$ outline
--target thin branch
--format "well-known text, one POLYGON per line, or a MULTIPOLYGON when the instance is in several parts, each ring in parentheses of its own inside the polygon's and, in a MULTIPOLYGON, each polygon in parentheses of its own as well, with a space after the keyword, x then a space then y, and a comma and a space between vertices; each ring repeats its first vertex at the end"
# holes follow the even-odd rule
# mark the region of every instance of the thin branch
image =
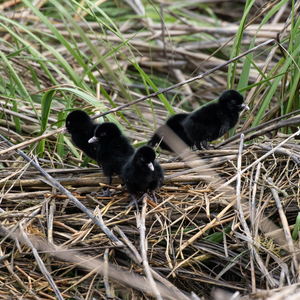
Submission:
POLYGON ((158 300, 162 300, 162 299, 161 295, 153 278, 151 273, 147 257, 147 241, 145 237, 146 226, 145 225, 146 213, 147 201, 147 197, 144 197, 143 202, 142 214, 138 213, 137 213, 136 217, 137 221, 137 228, 139 228, 140 232, 140 241, 141 253, 143 268, 148 280, 151 289, 155 295, 158 300))
MULTIPOLYGON (((242 170, 241 169, 241 174, 245 173, 248 170, 258 163, 263 160, 267 157, 272 154, 279 148, 283 145, 289 140, 295 136, 299 135, 300 131, 299 129, 298 131, 290 136, 285 140, 280 143, 270 151, 266 153, 266 154, 262 156, 258 159, 256 160, 251 164, 242 170)), ((237 179, 238 175, 238 174, 234 176, 229 180, 217 189, 220 189, 227 186, 231 183, 237 179)))
MULTIPOLYGON (((245 219, 241 201, 240 189, 241 187, 241 176, 242 172, 241 169, 242 155, 244 136, 242 133, 240 142, 238 159, 237 166, 237 174, 236 193, 237 197, 236 202, 237 209, 239 218, 247 237, 251 240, 251 234, 248 226, 245 219)), ((259 255, 253 246, 251 242, 248 242, 248 247, 251 252, 254 256, 261 270, 261 271, 266 277, 268 281, 272 287, 276 286, 276 284, 274 280, 270 275, 268 271, 264 265, 259 255)))
POLYGON ((167 92, 171 90, 193 82, 197 80, 203 79, 205 77, 216 71, 245 56, 257 50, 262 47, 267 45, 272 42, 278 43, 275 39, 270 39, 263 43, 246 51, 230 60, 229 60, 224 63, 217 66, 202 74, 179 83, 164 89, 162 89, 159 91, 140 98, 131 102, 125 104, 110 110, 94 116, 93 115, 92 119, 95 119, 106 115, 113 112, 117 112, 118 111, 147 99, 151 98, 160 94, 167 92))
MULTIPOLYGON (((35 162, 30 159, 23 151, 17 149, 17 153, 21 156, 27 161, 45 177, 51 186, 58 190, 65 195, 71 200, 73 204, 86 214, 92 221, 96 225, 104 232, 113 243, 119 246, 124 246, 124 244, 109 230, 107 226, 105 226, 104 222, 100 222, 100 220, 89 210, 75 197, 65 188, 50 175, 44 170, 35 162)), ((127 249, 122 249, 122 251, 132 259, 138 263, 135 256, 127 249)), ((10 146, 13 146, 7 139, 0 134, 0 138, 4 141, 10 146)))
MULTIPOLYGON (((277 192, 275 188, 271 188, 271 191, 275 200, 275 201, 278 211, 282 224, 288 247, 293 259, 295 274, 297 274, 297 277, 299 277, 299 272, 298 274, 299 266, 298 261, 296 255, 296 249, 294 246, 290 231, 288 222, 282 206, 277 192)), ((268 178, 268 180, 273 186, 274 184, 272 178, 268 178)))
POLYGON ((284 120, 284 123, 278 122, 279 123, 268 127, 265 126, 281 120, 292 115, 294 115, 300 113, 300 109, 299 109, 292 112, 276 118, 266 122, 254 127, 238 133, 231 137, 223 141, 219 144, 214 147, 217 149, 235 140, 238 140, 240 136, 243 133, 245 135, 250 132, 256 132, 244 138, 245 141, 255 137, 263 134, 269 131, 281 128, 287 126, 291 125, 293 124, 289 124, 288 120, 284 120), (260 129, 264 129, 260 132, 258 130, 260 129))
POLYGON ((43 262, 34 246, 33 245, 30 240, 27 236, 22 226, 22 224, 21 223, 19 227, 20 229, 21 237, 23 238, 26 243, 30 248, 33 254, 38 265, 40 270, 54 291, 55 295, 56 295, 57 299, 64 300, 64 298, 61 294, 57 286, 54 281, 43 262))

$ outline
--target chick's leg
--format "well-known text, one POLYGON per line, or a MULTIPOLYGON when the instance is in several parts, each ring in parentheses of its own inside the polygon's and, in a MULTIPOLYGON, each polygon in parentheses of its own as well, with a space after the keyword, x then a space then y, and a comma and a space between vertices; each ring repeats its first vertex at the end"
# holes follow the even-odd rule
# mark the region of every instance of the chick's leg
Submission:
MULTIPOLYGON (((99 197, 111 197, 112 195, 108 186, 107 188, 104 192, 104 190, 101 191, 104 193, 100 194, 96 192, 91 193, 93 194, 95 194, 99 197)), ((112 181, 112 177, 110 176, 108 176, 107 179, 107 185, 111 185, 112 181)))
POLYGON ((126 209, 130 208, 132 205, 135 205, 138 212, 139 212, 138 203, 141 199, 137 200, 135 196, 135 195, 132 194, 131 196, 133 200, 130 204, 126 206, 126 209))
POLYGON ((146 192, 141 198, 137 200, 135 196, 136 195, 131 195, 133 199, 133 200, 127 207, 126 205, 126 209, 127 209, 133 205, 135 204, 137 209, 137 211, 139 211, 138 207, 138 203, 142 200, 143 200, 146 195, 151 201, 153 199, 150 197, 149 196, 146 192))
POLYGON ((200 141, 196 141, 195 144, 198 150, 202 150, 201 143, 200 141))
MULTIPOLYGON (((106 191, 103 193, 106 194, 106 197, 110 197, 113 195, 111 195, 109 187, 107 187, 106 191)), ((108 176, 107 181, 107 185, 110 186, 112 182, 112 177, 110 176, 108 176)))
POLYGON ((207 146, 207 141, 205 140, 201 142, 203 143, 202 144, 205 149, 208 150, 210 149, 208 145, 207 146))
POLYGON ((155 194, 155 190, 152 190, 151 192, 153 196, 153 198, 156 204, 158 204, 158 202, 157 198, 155 194))

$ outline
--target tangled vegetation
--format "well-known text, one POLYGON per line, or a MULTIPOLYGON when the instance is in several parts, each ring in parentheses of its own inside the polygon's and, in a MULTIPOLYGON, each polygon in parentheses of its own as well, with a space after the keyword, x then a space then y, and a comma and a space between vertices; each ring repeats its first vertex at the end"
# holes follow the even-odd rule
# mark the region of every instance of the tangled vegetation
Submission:
POLYGON ((299 294, 299 170, 300 148, 298 139, 300 118, 299 84, 300 34, 299 1, 276 0, 272 1, 140 1, 102 1, 13 0, 0 3, 0 43, 1 161, 1 195, 0 298, 5 299, 161 299, 285 299, 299 294), (145 199, 138 214, 134 207, 126 209, 131 197, 121 185, 121 178, 114 177, 112 185, 114 196, 100 198, 92 194, 106 186, 106 179, 97 165, 73 146, 68 136, 61 134, 67 114, 74 109, 83 109, 99 122, 110 121, 116 123, 130 139, 135 147, 145 144, 158 126, 162 125, 169 116, 183 111, 190 112, 215 99, 226 89, 235 89, 242 93, 250 110, 242 113, 238 125, 215 143, 211 150, 186 152, 182 155, 157 150, 159 160, 165 171, 165 183, 157 192, 159 205, 145 199))

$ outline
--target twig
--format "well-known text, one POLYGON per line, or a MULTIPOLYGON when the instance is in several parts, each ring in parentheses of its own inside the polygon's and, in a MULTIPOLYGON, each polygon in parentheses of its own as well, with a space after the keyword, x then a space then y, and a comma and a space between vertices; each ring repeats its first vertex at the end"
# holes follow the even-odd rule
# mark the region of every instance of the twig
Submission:
POLYGON ((30 248, 33 254, 38 265, 40 270, 44 276, 47 280, 54 291, 55 295, 56 295, 57 299, 64 300, 64 299, 54 281, 50 274, 46 268, 37 251, 27 236, 22 226, 22 224, 21 222, 19 227, 20 229, 20 233, 22 237, 26 243, 30 248))
MULTIPOLYGON (((22 288, 31 295, 34 299, 38 300, 42 300, 26 285, 25 284, 15 272, 14 272, 12 267, 10 263, 6 260, 4 260, 3 263, 4 264, 11 275, 22 288)), ((1 232, 6 234, 3 235, 8 235, 10 234, 8 230, 5 230, 3 226, 1 224, 1 232)), ((0 247, 0 256, 3 256, 3 253, 0 247)))
POLYGON ((115 226, 114 228, 114 232, 115 231, 119 234, 126 244, 131 250, 135 255, 138 260, 138 261, 142 262, 142 259, 138 251, 137 250, 121 229, 117 226, 115 226))
POLYGON ((194 251, 193 254, 186 259, 182 258, 184 259, 177 265, 172 270, 167 276, 167 278, 168 278, 175 273, 178 268, 184 265, 188 265, 188 262, 197 255, 200 251, 199 249, 198 251, 194 251))
MULTIPOLYGON (((79 201, 66 189, 59 183, 50 175, 46 172, 36 163, 29 158, 23 151, 19 150, 17 150, 18 154, 20 155, 27 161, 45 177, 51 186, 58 190, 63 194, 67 196, 73 203, 76 206, 82 211, 91 219, 93 223, 99 227, 108 237, 112 242, 119 246, 123 246, 124 244, 105 226, 104 221, 100 222, 98 218, 92 214, 90 210, 89 210, 79 201)), ((122 251, 132 259, 136 262, 136 257, 127 249, 123 249, 120 251, 122 251)), ((12 146, 12 144, 4 137, 0 134, 0 138, 4 141, 10 146, 12 146)))
MULTIPOLYGON (((255 132, 253 135, 245 136, 244 140, 247 140, 253 137, 267 132, 273 130, 281 128, 290 125, 287 123, 279 123, 269 127, 265 126, 281 120, 289 116, 294 115, 298 113, 300 113, 300 109, 299 109, 292 112, 282 116, 276 118, 259 125, 252 128, 250 128, 242 132, 240 132, 229 138, 223 141, 219 144, 214 147, 217 149, 235 140, 238 140, 241 134, 243 133, 244 135, 250 132, 256 131, 255 132), (260 132, 256 130, 262 129, 263 128, 264 128, 264 130, 260 132)), ((287 121, 289 120, 284 120, 287 121)))
MULTIPOLYGON (((92 215, 93 217, 92 221, 98 226, 99 226, 104 233, 108 236, 108 238, 119 246, 124 246, 124 245, 111 231, 105 224, 102 218, 102 216, 99 208, 97 207, 96 209, 97 213, 97 217, 95 218, 96 217, 92 215), (94 219, 98 220, 95 223, 94 221, 94 219)), ((132 259, 138 263, 136 257, 127 249, 123 249, 120 251, 123 251, 132 259)), ((90 211, 89 214, 91 214, 90 211)))
MULTIPOLYGON (((120 106, 110 110, 94 116, 90 119, 96 119, 111 113, 113 113, 135 104, 163 93, 176 88, 203 78, 216 71, 243 57, 272 42, 277 42, 276 40, 271 39, 253 48, 248 50, 232 59, 227 61, 224 63, 219 65, 200 75, 166 88, 159 91, 140 98, 120 106)), ((8 149, 0 151, 0 155, 8 152, 14 150, 19 149, 32 143, 61 132, 64 126, 53 131, 32 139, 16 145, 11 145, 8 149)))
MULTIPOLYGON (((168 224, 166 232, 166 237, 167 245, 165 250, 165 254, 167 259, 167 262, 170 268, 173 269, 173 266, 177 264, 175 255, 175 251, 173 242, 173 238, 171 230, 170 221, 166 220, 167 223, 168 221, 168 224), (170 257, 169 252, 171 252, 171 256, 172 254, 174 264, 173 265, 170 257)), ((168 218, 171 219, 172 209, 171 209, 167 212, 168 214, 168 218)), ((175 276, 177 275, 173 273, 173 278, 177 277, 175 276)))
POLYGON ((90 295, 91 292, 94 286, 94 282, 98 275, 97 273, 96 273, 93 278, 89 286, 89 288, 85 298, 85 300, 87 300, 91 298, 90 295))
POLYGON ((110 293, 110 288, 109 286, 107 272, 108 274, 108 255, 109 249, 106 249, 104 253, 104 277, 103 275, 104 285, 105 289, 107 298, 112 298, 111 291, 110 293))
MULTIPOLYGON (((242 207, 240 192, 241 184, 241 173, 242 175, 241 166, 242 158, 243 142, 244 134, 241 134, 241 138, 240 142, 238 159, 237 166, 237 174, 236 193, 237 197, 236 202, 237 209, 240 221, 247 236, 247 237, 251 239, 251 234, 245 219, 244 214, 242 207)), ((249 241, 248 243, 248 247, 251 252, 254 256, 262 271, 264 275, 265 274, 267 279, 272 287, 276 285, 273 279, 270 275, 268 271, 265 267, 260 258, 257 252, 253 246, 249 241)))
POLYGON ((54 215, 56 207, 55 205, 55 201, 53 198, 50 202, 50 207, 49 214, 47 219, 48 223, 47 225, 48 231, 47 235, 48 239, 49 242, 53 244, 53 223, 54 215))
MULTIPOLYGON (((0 151, 0 155, 2 155, 13 150, 16 150, 24 147, 33 143, 41 140, 45 138, 61 132, 63 129, 63 127, 62 127, 58 129, 42 135, 32 139, 26 141, 19 144, 14 145, 10 143, 10 148, 8 148, 4 150, 0 151)), ((2 140, 6 141, 7 143, 7 140, 3 139, 3 136, 1 135, 2 140)))
MULTIPOLYGON (((166 286, 172 290, 179 295, 180 291, 171 283, 166 279, 160 275, 151 268, 150 269, 153 277, 158 280, 166 286)), ((142 259, 140 255, 134 246, 123 232, 121 229, 116 226, 115 225, 114 230, 118 232, 122 239, 123 238, 125 242, 131 250, 135 253, 138 260, 141 261, 142 261, 142 259)), ((183 294, 181 294, 181 299, 189 299, 183 294)))
POLYGON ((213 226, 218 220, 219 219, 221 219, 226 212, 235 204, 235 201, 233 201, 225 207, 215 218, 202 229, 187 241, 179 247, 176 257, 178 257, 179 253, 180 253, 188 246, 201 236, 204 232, 213 226))
MULTIPOLYGON (((94 186, 98 187, 102 185, 102 183, 106 182, 108 178, 102 177, 94 178, 88 177, 83 178, 56 178, 56 182, 62 186, 94 186)), ((21 180, 21 179, 14 180, 0 181, 0 188, 4 186, 10 185, 14 184, 14 187, 29 187, 33 186, 38 187, 44 187, 50 185, 46 181, 42 179, 25 179, 21 180)), ((171 179, 167 178, 163 183, 182 182, 191 182, 208 181, 212 179, 212 176, 204 175, 186 175, 180 176, 175 174, 171 179)), ((121 184, 122 180, 117 177, 113 177, 113 184, 121 184)), ((117 190, 124 190, 124 188, 118 188, 113 186, 111 187, 117 190)), ((104 199, 111 199, 111 197, 98 197, 104 199)), ((106 186, 106 184, 103 185, 106 186)), ((55 197, 55 195, 52 196, 55 197)))
MULTIPOLYGON (((282 147, 280 147, 273 153, 280 155, 284 155, 288 156, 296 163, 300 165, 300 162, 298 158, 294 155, 289 150, 282 147)), ((263 149, 268 150, 268 151, 272 150, 272 147, 266 145, 260 144, 255 143, 255 145, 257 145, 263 149)))
POLYGON ((143 202, 142 214, 137 213, 136 217, 137 219, 137 228, 139 228, 140 232, 140 239, 141 253, 143 268, 149 283, 153 292, 158 300, 163 300, 150 271, 150 269, 147 257, 147 242, 145 236, 146 227, 145 224, 146 213, 147 201, 147 197, 144 197, 143 202))
POLYGON ((140 98, 120 106, 103 113, 93 116, 92 119, 95 119, 106 115, 110 113, 116 112, 130 106, 142 101, 153 97, 163 93, 168 92, 168 91, 182 86, 203 78, 214 72, 218 70, 247 55, 253 52, 262 47, 267 45, 272 42, 278 43, 275 39, 270 39, 263 43, 246 51, 232 59, 227 61, 224 63, 219 65, 200 75, 179 83, 164 89, 162 89, 159 91, 140 98))
MULTIPOLYGON (((188 299, 180 290, 171 283, 156 272, 152 269, 150 269, 151 272, 153 277, 158 280, 172 290, 178 295, 180 295, 180 297, 182 300, 184 299, 188 299)), ((136 263, 140 266, 142 265, 142 260, 141 256, 133 256, 130 251, 129 253, 131 254, 130 258, 136 263)), ((109 230, 104 223, 99 209, 97 208, 98 215, 102 224, 100 225, 107 228, 107 230, 109 230)), ((133 251, 134 255, 137 251, 133 251)), ((130 248, 134 247, 133 244, 130 248)), ((122 243, 123 247, 125 245, 120 241, 122 243)), ((129 251, 126 248, 127 252, 129 251)), ((125 236, 124 234, 121 236, 125 236)))
MULTIPOLYGON (((57 248, 46 241, 41 239, 36 236, 30 236, 30 240, 36 244, 39 250, 46 250, 50 252, 58 258, 62 260, 68 261, 78 265, 87 270, 91 270, 90 274, 94 273, 96 269, 97 272, 103 275, 104 263, 100 260, 83 254, 82 252, 74 250, 66 251, 57 251, 57 248)), ((145 282, 145 278, 141 276, 136 275, 131 272, 121 270, 115 266, 110 264, 108 267, 108 275, 115 280, 144 292, 147 293, 152 293, 153 291, 149 288, 149 284, 145 282)), ((188 300, 192 297, 185 295, 172 285, 171 283, 163 285, 160 283, 156 283, 159 289, 164 298, 172 300, 179 299, 184 299, 188 300)), ((14 233, 10 233, 4 226, 0 224, 0 235, 10 235, 10 237, 15 239, 21 236, 14 233)), ((23 283, 19 277, 17 282, 25 289, 29 291, 27 287, 23 283)), ((8 268, 10 267, 8 261, 7 263, 8 268)), ((34 297, 39 300, 41 298, 34 297)), ((77 280, 75 284, 77 284, 77 280)), ((35 296, 34 294, 31 295, 35 296)))
MULTIPOLYGON (((174 178, 178 181, 177 177, 181 177, 179 176, 184 175, 194 172, 204 171, 201 169, 207 169, 207 172, 202 172, 206 174, 207 174, 211 168, 213 168, 222 164, 229 160, 232 160, 236 158, 236 155, 229 155, 224 158, 222 158, 215 162, 207 164, 203 162, 205 162, 206 161, 202 159, 200 163, 201 165, 196 167, 192 167, 188 165, 190 164, 187 162, 184 163, 184 166, 190 167, 190 169, 179 172, 166 176, 165 177, 165 181, 168 181, 174 178)), ((196 160, 192 161, 192 165, 194 165, 196 161, 194 161, 196 160)))
POLYGON ((255 201, 256 199, 257 185, 260 174, 261 167, 261 163, 258 163, 257 167, 256 172, 254 183, 252 191, 252 199, 250 203, 251 203, 250 216, 251 223, 252 227, 252 235, 255 231, 254 229, 255 227, 255 221, 256 217, 255 210, 256 203, 255 201))
MULTIPOLYGON (((98 186, 108 180, 104 177, 98 177, 92 178, 87 177, 83 178, 57 178, 56 181, 63 186, 68 186, 70 185, 75 186, 98 186)), ((40 179, 28 179, 20 180, 22 179, 13 180, 9 180, 5 182, 0 182, 0 187, 2 187, 6 185, 9 185, 14 184, 14 186, 23 186, 21 187, 33 186, 38 187, 50 185, 42 178, 40 179)), ((122 181, 118 178, 113 178, 113 182, 116 183, 121 183, 122 181)), ((109 197, 103 197, 101 198, 108 199, 110 198, 109 197)), ((185 177, 184 175, 183 178, 185 177)))
MULTIPOLYGON (((299 272, 298 274, 299 267, 298 260, 297 260, 295 248, 293 242, 289 228, 288 222, 286 216, 284 212, 277 192, 275 188, 271 188, 271 191, 275 200, 275 201, 284 230, 284 232, 289 250, 291 253, 293 260, 295 272, 295 276, 299 277, 299 272)), ((273 186, 274 184, 272 178, 268 178, 268 180, 273 186)))
MULTIPOLYGON (((280 143, 270 151, 266 153, 266 154, 262 156, 247 167, 242 170, 241 169, 241 174, 245 173, 248 170, 258 163, 263 160, 267 157, 272 154, 279 148, 289 140, 300 133, 300 130, 298 130, 298 131, 287 138, 287 139, 280 143)), ((236 180, 239 175, 237 174, 217 189, 220 189, 227 186, 235 180, 236 180)))

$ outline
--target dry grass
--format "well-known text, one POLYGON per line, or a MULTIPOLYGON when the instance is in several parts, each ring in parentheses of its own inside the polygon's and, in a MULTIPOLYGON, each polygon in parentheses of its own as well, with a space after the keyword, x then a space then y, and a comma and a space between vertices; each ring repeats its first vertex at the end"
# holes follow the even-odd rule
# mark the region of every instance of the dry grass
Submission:
MULTIPOLYGON (((27 156, 2 141, 0 155, 2 168, 0 174, 1 200, 0 295, 3 299, 115 299, 197 299, 193 292, 203 299, 234 299, 231 294, 238 291, 240 299, 288 299, 289 294, 297 298, 299 276, 298 255, 299 251, 298 232, 296 227, 296 242, 291 237, 299 210, 299 173, 300 147, 296 132, 300 117, 278 118, 281 107, 274 96, 268 109, 263 115, 260 127, 250 128, 270 87, 268 83, 252 87, 245 100, 252 106, 250 114, 242 114, 234 138, 225 140, 208 151, 192 151, 180 156, 166 152, 159 153, 158 158, 165 170, 165 184, 156 192, 161 202, 157 206, 149 199, 141 205, 141 215, 134 208, 126 209, 131 197, 121 185, 121 179, 114 177, 112 187, 115 193, 112 198, 100 198, 90 193, 100 191, 107 181, 100 170, 92 161, 82 168, 83 157, 74 155, 73 149, 63 141, 65 148, 73 150, 60 156, 57 151, 62 123, 58 123, 58 113, 67 107, 65 99, 72 94, 61 89, 76 85, 70 82, 62 65, 57 64, 57 69, 48 67, 56 85, 35 61, 24 58, 31 55, 25 48, 21 57, 11 57, 9 61, 22 81, 26 91, 37 98, 34 105, 40 117, 42 108, 39 97, 57 85, 58 89, 47 123, 48 129, 44 135, 39 134, 41 123, 24 95, 0 95, 3 117, 0 121, 0 134, 6 137, 14 144, 25 142, 22 147, 27 156), (42 157, 36 157, 34 151, 43 137, 47 145, 42 157), (20 118, 23 130, 19 134, 13 116, 20 118), (14 111, 11 100, 18 100, 18 112, 14 111), (25 160, 26 156, 32 160, 32 166, 25 160), (39 82, 40 88, 35 85, 35 79, 39 82)), ((150 19, 147 25, 144 19, 121 20, 119 28, 125 39, 138 33, 131 41, 131 52, 124 46, 104 61, 110 68, 96 64, 92 73, 118 107, 153 91, 148 84, 144 85, 141 76, 126 58, 134 56, 139 65, 151 78, 159 89, 183 82, 216 68, 211 74, 188 85, 177 86, 164 94, 175 112, 189 111, 216 98, 227 86, 228 67, 233 39, 238 27, 235 21, 240 20, 245 6, 239 2, 233 10, 229 1, 218 1, 211 6, 219 19, 219 27, 215 26, 215 19, 204 14, 199 17, 204 26, 192 23, 180 15, 172 15, 178 22, 164 26, 150 19), (126 82, 126 96, 109 72, 113 70, 122 83, 126 82), (147 29, 139 33, 144 25, 147 29), (219 46, 219 51, 212 55, 219 46)), ((152 134, 154 128, 163 124, 169 111, 156 95, 151 98, 153 110, 148 100, 121 111, 127 122, 119 115, 115 116, 135 144, 146 141, 152 134)), ((290 4, 277 11, 272 20, 260 29, 256 37, 256 45, 261 45, 269 39, 284 38, 290 35, 290 4)), ((104 37, 98 23, 77 21, 102 56, 123 41, 107 30, 104 37), (110 44, 99 43, 101 37, 110 44)), ((247 50, 264 15, 281 1, 274 1, 250 10, 250 21, 243 35, 241 49, 247 50)), ((269 49, 264 46, 254 59, 257 67, 271 77, 275 75, 282 53, 276 45, 269 49), (269 71, 276 66, 274 73, 269 71)), ((24 11, 5 11, 5 17, 28 23, 33 22, 40 35, 52 33, 30 10, 24 11)), ((68 61, 77 75, 81 76, 86 70, 50 35, 48 43, 68 61)), ((73 38, 77 39, 77 49, 97 62, 98 58, 92 56, 92 51, 74 30, 73 38)), ((94 115, 103 112, 83 99, 73 96, 74 107, 93 110, 94 115)), ((69 30, 61 20, 48 18, 65 38, 71 39, 69 30)), ((41 47, 44 59, 56 62, 57 55, 28 39, 34 49, 41 47)), ((257 70, 251 65, 247 86, 262 81, 257 70)), ((234 84, 241 80, 244 61, 238 60, 234 84)), ((0 65, 1 76, 6 84, 10 79, 10 73, 4 63, 0 65)), ((283 103, 288 103, 290 94, 279 84, 277 91, 280 95, 284 89, 283 103)), ((0 49, 8 58, 16 51, 1 44, 0 49)), ((13 42, 12 35, 2 28, 1 35, 4 41, 13 42)), ((100 100, 108 109, 112 108, 111 102, 101 94, 100 100)), ((185 16, 194 13, 192 6, 179 11, 185 16)), ((16 32, 25 38, 29 37, 19 27, 16 32)), ((90 77, 84 76, 85 83, 90 85, 90 77)), ((291 80, 292 75, 288 72, 284 80, 291 80)), ((8 9, 13 3, 3 5, 1 9, 8 9)), ((42 6, 42 1, 36 1, 37 7, 42 6)))
MULTIPOLYGON (((165 170, 166 183, 157 193, 161 202, 158 207, 149 199, 144 217, 148 249, 147 256, 152 270, 159 273, 180 289, 194 292, 209 299, 212 286, 238 291, 243 295, 278 287, 287 282, 296 284, 298 275, 294 264, 297 260, 298 246, 288 243, 288 223, 294 224, 298 213, 299 183, 298 163, 300 147, 295 139, 278 138, 244 146, 241 155, 240 205, 238 205, 235 188, 222 189, 222 184, 237 175, 238 144, 230 144, 218 150, 194 154, 192 162, 185 158, 185 162, 173 157, 162 155, 160 159, 165 170), (279 194, 284 214, 276 207, 275 199, 279 194), (283 140, 283 145, 276 151, 271 150, 283 140), (267 153, 266 158, 258 162, 258 158, 267 153), (252 169, 243 170, 253 163, 252 169)), ((72 168, 46 169, 58 182, 67 187, 88 210, 95 213, 100 211, 105 224, 120 240, 122 245, 117 245, 77 207, 67 196, 61 195, 41 179, 37 171, 16 161, 16 154, 8 153, 5 162, 16 166, 2 171, 2 211, 0 215, 2 224, 8 230, 18 230, 21 226, 29 237, 36 236, 47 240, 50 245, 56 245, 57 254, 49 255, 42 251, 40 255, 52 277, 65 297, 80 296, 84 298, 87 294, 104 295, 108 290, 104 284, 103 276, 94 274, 98 267, 86 270, 84 265, 80 265, 84 259, 103 258, 107 249, 110 263, 118 266, 126 272, 141 273, 141 266, 126 255, 125 248, 129 251, 127 239, 132 243, 137 252, 141 251, 139 242, 140 232, 136 222, 136 212, 134 208, 126 209, 131 196, 120 186, 118 177, 113 180, 113 187, 118 186, 112 198, 99 199, 89 192, 102 190, 99 185, 107 181, 97 168, 89 169, 72 168), (67 261, 59 259, 61 250, 77 250, 74 255, 63 257, 67 261), (121 230, 126 238, 119 234, 121 230)), ((36 296, 53 295, 47 282, 36 265, 36 261, 27 245, 18 246, 8 237, 2 243, 3 266, 0 274, 3 285, 0 293, 8 295, 14 290, 18 291, 17 276, 36 296), (8 269, 11 275, 7 276, 8 269)), ((119 282, 109 279, 107 286, 122 295, 135 293, 119 282)), ((35 245, 40 250, 55 251, 49 245, 45 248, 35 245)), ((71 158, 66 164, 75 164, 71 158)), ((262 298, 272 295, 271 291, 262 298)), ((136 289, 140 287, 130 282, 136 289)))

